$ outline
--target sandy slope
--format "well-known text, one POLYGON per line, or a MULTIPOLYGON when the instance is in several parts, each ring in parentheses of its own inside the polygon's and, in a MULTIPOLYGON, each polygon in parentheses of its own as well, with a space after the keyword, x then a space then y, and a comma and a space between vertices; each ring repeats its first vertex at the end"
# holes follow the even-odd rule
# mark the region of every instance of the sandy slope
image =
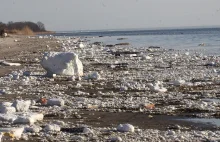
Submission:
MULTIPOLYGON (((57 45, 54 39, 45 39, 33 38, 29 38, 26 36, 18 36, 14 35, 6 38, 0 38, 0 60, 4 60, 9 61, 13 60, 13 62, 19 62, 23 61, 17 58, 22 58, 22 55, 24 58, 24 52, 25 54, 25 58, 28 60, 30 60, 34 58, 33 54, 41 52, 40 53, 51 49, 52 48, 54 48, 59 47, 58 43, 57 45), (46 45, 49 45, 51 48, 47 48, 46 45)), ((8 73, 13 70, 21 68, 19 67, 5 67, 1 66, 0 69, 0 76, 2 76, 8 73)))

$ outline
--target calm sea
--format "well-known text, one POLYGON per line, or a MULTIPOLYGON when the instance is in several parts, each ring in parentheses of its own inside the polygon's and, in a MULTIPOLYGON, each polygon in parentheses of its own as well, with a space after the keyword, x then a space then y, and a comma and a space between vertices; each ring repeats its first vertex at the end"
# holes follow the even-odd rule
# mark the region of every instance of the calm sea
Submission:
POLYGON ((179 49, 183 50, 188 49, 192 51, 198 51, 208 55, 220 55, 220 28, 200 28, 198 29, 182 29, 160 30, 139 30, 117 31, 94 31, 72 32, 58 32, 53 35, 58 36, 73 36, 88 37, 91 43, 92 42, 102 42, 106 44, 114 44, 122 42, 129 42, 131 46, 138 47, 158 46, 169 49, 179 49), (119 38, 126 38, 123 40, 116 40, 119 38), (202 44, 203 42, 205 46, 199 46, 199 44, 202 44))

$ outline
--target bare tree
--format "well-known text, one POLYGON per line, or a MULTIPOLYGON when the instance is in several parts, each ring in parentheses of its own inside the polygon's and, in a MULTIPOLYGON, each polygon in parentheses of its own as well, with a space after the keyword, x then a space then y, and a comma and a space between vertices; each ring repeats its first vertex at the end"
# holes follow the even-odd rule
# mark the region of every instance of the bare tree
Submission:
POLYGON ((34 23, 34 22, 27 21, 17 22, 10 21, 6 24, 2 22, 0 22, 0 30, 5 29, 10 31, 11 30, 21 30, 26 27, 28 27, 34 32, 39 32, 46 31, 44 24, 41 22, 34 23))
POLYGON ((45 26, 42 22, 38 21, 40 22, 37 22, 37 24, 39 28, 41 31, 45 31, 45 26))
POLYGON ((3 29, 7 28, 6 27, 6 24, 2 22, 0 22, 0 30, 3 29))

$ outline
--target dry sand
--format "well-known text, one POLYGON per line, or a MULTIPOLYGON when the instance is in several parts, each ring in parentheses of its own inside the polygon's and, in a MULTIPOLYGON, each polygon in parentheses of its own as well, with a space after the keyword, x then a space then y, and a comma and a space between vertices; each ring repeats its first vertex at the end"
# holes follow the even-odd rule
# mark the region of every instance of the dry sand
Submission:
MULTIPOLYGON (((0 38, 0 60, 12 61, 10 60, 14 58, 13 62, 20 62, 22 61, 17 59, 25 54, 25 56, 30 62, 35 56, 39 56, 44 52, 50 50, 50 49, 45 46, 48 45, 55 48, 58 47, 57 42, 56 44, 55 40, 44 39, 32 38, 28 38, 27 36, 23 36, 19 35, 20 36, 14 35, 10 35, 10 37, 4 38, 0 38)), ((9 73, 12 71, 23 67, 24 66, 16 67, 10 66, 12 67, 6 66, 8 67, 1 67, 0 70, 0 76, 4 76, 4 75, 9 73)))

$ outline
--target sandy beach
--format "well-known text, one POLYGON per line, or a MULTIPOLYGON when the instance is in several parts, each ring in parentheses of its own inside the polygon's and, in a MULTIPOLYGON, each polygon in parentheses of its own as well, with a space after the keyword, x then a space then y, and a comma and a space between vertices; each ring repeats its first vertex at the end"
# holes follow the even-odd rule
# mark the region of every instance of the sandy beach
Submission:
POLYGON ((29 121, 23 120, 16 123, 7 120, 6 115, 1 113, 0 118, 2 127, 24 127, 26 131, 23 132, 19 139, 22 140, 31 141, 193 141, 216 140, 220 135, 218 126, 208 123, 200 123, 192 121, 184 121, 190 118, 219 118, 219 102, 214 101, 218 96, 219 87, 218 76, 212 69, 218 69, 217 63, 211 64, 213 57, 206 57, 193 54, 187 52, 171 51, 159 48, 133 48, 121 46, 106 47, 100 43, 92 44, 88 43, 85 39, 62 37, 57 38, 50 36, 34 36, 30 37, 24 36, 11 36, 6 38, 0 38, 0 59, 12 63, 20 63, 20 66, 6 66, 1 64, 0 69, 0 84, 1 102, 13 102, 17 100, 32 100, 27 112, 44 114, 43 120, 37 121, 32 124, 29 121), (52 77, 45 76, 46 72, 40 64, 44 53, 49 51, 64 52, 76 52, 83 64, 83 68, 84 75, 79 79, 63 75, 59 75, 52 77), (66 104, 50 105, 42 104, 41 99, 43 98, 48 100, 55 98, 66 104), (132 124, 132 128, 127 128, 119 129, 119 124, 128 124, 132 124), (32 127, 39 128, 39 131, 27 132, 32 127), (95 75, 89 75, 94 72, 96 76, 92 78, 95 75), (199 69, 201 73, 196 73, 199 69), (210 74, 206 77, 204 74, 210 74))

